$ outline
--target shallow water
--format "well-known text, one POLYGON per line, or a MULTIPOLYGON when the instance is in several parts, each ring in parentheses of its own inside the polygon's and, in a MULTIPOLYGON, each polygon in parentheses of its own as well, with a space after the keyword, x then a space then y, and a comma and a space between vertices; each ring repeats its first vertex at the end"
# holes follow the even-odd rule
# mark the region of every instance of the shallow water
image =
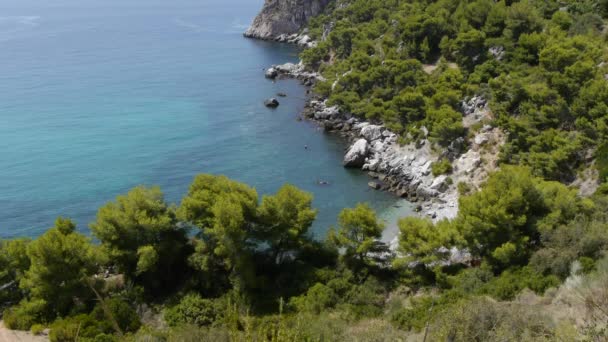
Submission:
MULTIPOLYGON (((161 186, 170 202, 178 202, 197 173, 223 174, 255 186, 261 194, 274 192, 286 181, 314 193, 319 214, 313 230, 319 237, 335 222, 339 209, 366 201, 393 221, 396 199, 389 194, 368 190, 366 177, 362 172, 342 169, 344 143, 334 136, 324 134, 313 124, 295 121, 303 106, 305 89, 295 81, 271 82, 263 78, 263 67, 297 60, 297 51, 291 46, 244 39, 241 34, 262 5, 263 0, 180 0, 168 2, 163 0, 5 0, 0 3, 0 150, 0 237, 38 236, 60 215, 73 218, 81 231, 87 231, 98 207, 134 186, 141 184, 161 186), (268 110, 262 101, 278 92, 288 93, 277 110, 268 110), (329 181, 331 186, 317 186, 317 180, 329 181)), ((408 205, 399 209, 399 216, 409 211, 408 205)))

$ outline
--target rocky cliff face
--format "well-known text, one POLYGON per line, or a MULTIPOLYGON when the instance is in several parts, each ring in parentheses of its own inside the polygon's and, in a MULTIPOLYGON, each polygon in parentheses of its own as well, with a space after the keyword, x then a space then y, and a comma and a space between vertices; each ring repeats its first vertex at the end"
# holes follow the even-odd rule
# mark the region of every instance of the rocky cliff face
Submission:
POLYGON ((301 29, 308 23, 309 19, 321 13, 330 0, 266 0, 262 10, 255 19, 252 25, 245 33, 245 37, 264 39, 275 39, 279 36, 285 34, 289 35, 297 32, 301 29))

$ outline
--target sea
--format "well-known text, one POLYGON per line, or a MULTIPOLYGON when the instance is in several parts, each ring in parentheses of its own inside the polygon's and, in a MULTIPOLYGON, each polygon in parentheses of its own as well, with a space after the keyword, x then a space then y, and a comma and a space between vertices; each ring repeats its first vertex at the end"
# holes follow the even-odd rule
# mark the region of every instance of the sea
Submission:
POLYGON ((411 205, 387 193, 371 190, 367 185, 369 179, 362 171, 343 169, 342 163, 346 142, 336 136, 325 133, 312 123, 297 120, 305 103, 307 89, 294 80, 272 82, 264 78, 264 69, 271 65, 298 61, 298 48, 289 45, 246 39, 242 35, 263 4, 263 0, 1 0, 0 5, 0 238, 37 237, 50 227, 58 216, 73 218, 80 232, 87 233, 99 207, 138 185, 160 185, 168 202, 178 204, 196 175, 202 173, 221 174, 254 186, 260 195, 273 193, 288 182, 314 194, 314 207, 318 209, 318 217, 310 232, 321 239, 329 228, 335 226, 340 209, 368 202, 393 229, 397 218, 411 213, 411 205), (262 102, 280 92, 288 94, 277 109, 267 109, 262 102))

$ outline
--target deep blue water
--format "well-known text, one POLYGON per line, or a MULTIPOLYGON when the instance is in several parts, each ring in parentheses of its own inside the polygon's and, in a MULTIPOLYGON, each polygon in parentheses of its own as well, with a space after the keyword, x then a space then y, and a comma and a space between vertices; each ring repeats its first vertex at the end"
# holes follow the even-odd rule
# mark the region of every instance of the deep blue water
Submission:
POLYGON ((260 194, 275 192, 286 181, 313 192, 319 213, 313 232, 319 235, 335 222, 339 209, 368 201, 380 211, 394 210, 396 199, 388 194, 368 190, 366 175, 341 168, 344 145, 339 139, 322 133, 313 124, 295 121, 304 104, 304 88, 294 81, 271 82, 263 78, 263 68, 273 64, 297 60, 297 51, 290 46, 244 39, 241 34, 262 5, 264 0, 2 0, 0 6, 0 237, 38 236, 60 215, 73 218, 85 233, 99 206, 138 184, 161 186, 168 201, 178 203, 197 173, 223 174, 255 186, 260 194), (261 102, 280 91, 288 94, 277 110, 267 110, 261 102), (322 187, 315 184, 319 178, 331 182, 331 186, 322 187))

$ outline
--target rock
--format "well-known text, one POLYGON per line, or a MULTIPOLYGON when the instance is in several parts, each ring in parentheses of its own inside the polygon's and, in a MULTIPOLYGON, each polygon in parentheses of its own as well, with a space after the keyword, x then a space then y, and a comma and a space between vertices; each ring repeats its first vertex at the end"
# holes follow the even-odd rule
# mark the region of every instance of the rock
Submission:
POLYGON ((479 146, 484 145, 489 142, 489 137, 485 134, 478 134, 474 139, 474 143, 479 146))
POLYGON ((287 95, 287 94, 280 92, 276 94, 278 95, 276 96, 282 97, 286 97, 287 95))
MULTIPOLYGON (((373 160, 369 160, 368 163, 363 166, 363 168, 364 170, 375 171, 378 169, 380 162, 380 160, 378 159, 371 159, 373 160)), ((378 177, 377 173, 376 175, 376 179, 378 177)))
POLYGON ((244 34, 246 37, 271 40, 281 37, 281 41, 294 40, 293 33, 297 38, 297 32, 305 26, 311 18, 321 13, 330 0, 266 0, 264 6, 249 28, 244 34))
POLYGON ((502 46, 494 46, 489 48, 489 53, 498 61, 502 61, 503 57, 504 59, 505 52, 505 48, 502 46))
POLYGON ((366 158, 369 150, 368 142, 364 139, 359 139, 350 147, 344 158, 343 166, 351 168, 358 168, 362 167, 365 163, 366 158))
POLYGON ((361 134, 364 138, 370 142, 382 138, 383 127, 382 126, 372 125, 366 125, 368 126, 364 126, 361 130, 361 134))
POLYGON ((278 72, 275 68, 271 67, 272 68, 267 69, 265 73, 265 77, 269 79, 274 79, 278 76, 278 72))
POLYGON ((382 187, 382 185, 378 182, 377 182, 371 181, 373 182, 369 182, 368 185, 371 188, 376 190, 380 190, 382 187))
POLYGON ((277 72, 285 74, 292 74, 297 72, 298 70, 299 72, 299 66, 293 63, 286 63, 284 64, 275 66, 274 68, 277 72))
POLYGON ((462 111, 465 117, 466 116, 471 115, 475 113, 477 111, 484 108, 487 104, 487 100, 481 96, 475 96, 471 98, 462 102, 461 105, 462 111))
POLYGON ((492 132, 493 127, 490 125, 484 125, 481 130, 481 132, 486 133, 490 132, 491 130, 492 132))
POLYGON ((323 105, 323 108, 319 110, 314 113, 314 118, 317 120, 327 120, 332 119, 338 116, 339 114, 339 110, 337 106, 329 107, 324 107, 323 105))
POLYGON ((429 132, 427 128, 425 127, 427 126, 422 126, 421 129, 420 129, 423 134, 424 138, 427 138, 429 134, 429 132))
POLYGON ((444 192, 450 187, 447 183, 447 176, 445 175, 441 175, 434 180, 430 187, 430 189, 439 191, 440 192, 444 192))
POLYGON ((279 101, 275 98, 273 98, 266 100, 264 103, 265 106, 271 108, 275 108, 279 106, 280 105, 279 101))

